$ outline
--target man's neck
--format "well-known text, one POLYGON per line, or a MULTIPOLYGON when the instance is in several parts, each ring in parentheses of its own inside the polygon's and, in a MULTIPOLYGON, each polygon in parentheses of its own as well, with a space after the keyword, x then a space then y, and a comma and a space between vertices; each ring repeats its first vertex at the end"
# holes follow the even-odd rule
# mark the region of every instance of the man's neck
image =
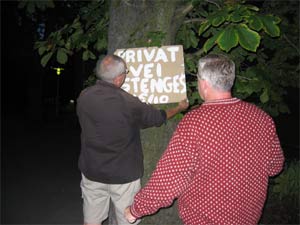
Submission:
POLYGON ((212 101, 219 100, 228 99, 232 98, 231 92, 212 92, 206 96, 205 101, 205 102, 208 101, 212 101))

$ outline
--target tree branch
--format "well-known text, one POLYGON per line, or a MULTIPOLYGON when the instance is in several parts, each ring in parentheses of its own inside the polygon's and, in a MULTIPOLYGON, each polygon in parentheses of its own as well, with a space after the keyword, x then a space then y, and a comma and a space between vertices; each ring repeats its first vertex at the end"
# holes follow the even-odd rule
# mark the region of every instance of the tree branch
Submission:
POLYGON ((285 34, 283 34, 283 38, 294 48, 295 48, 299 55, 299 50, 296 45, 291 42, 285 34))
POLYGON ((197 56, 201 56, 204 52, 203 48, 202 48, 197 51, 193 53, 190 53, 186 54, 186 57, 192 57, 197 56))
POLYGON ((250 81, 251 81, 255 79, 248 78, 243 76, 237 75, 236 76, 236 77, 242 79, 250 81))
POLYGON ((200 23, 205 21, 207 19, 201 18, 195 18, 187 20, 186 20, 182 23, 188 24, 186 23, 200 22, 200 23))
POLYGON ((221 9, 220 5, 215 2, 216 1, 210 0, 205 0, 206 2, 211 3, 217 6, 218 9, 221 9))
POLYGON ((192 11, 192 10, 194 7, 192 3, 189 3, 187 4, 182 7, 177 9, 176 12, 177 10, 177 14, 176 18, 178 18, 183 17, 191 11, 192 11))

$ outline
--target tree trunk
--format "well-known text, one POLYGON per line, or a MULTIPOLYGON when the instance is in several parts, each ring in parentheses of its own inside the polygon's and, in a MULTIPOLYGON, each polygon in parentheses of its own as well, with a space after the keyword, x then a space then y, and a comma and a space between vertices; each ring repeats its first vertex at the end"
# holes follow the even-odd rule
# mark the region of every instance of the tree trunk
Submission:
POLYGON ((108 53, 111 54, 118 48, 141 47, 145 46, 138 46, 142 42, 146 43, 150 41, 148 35, 147 37, 148 32, 161 32, 165 34, 165 38, 162 42, 163 45, 167 45, 174 44, 175 40, 175 36, 179 28, 183 21, 185 15, 192 9, 192 5, 190 4, 183 3, 183 0, 171 0, 167 1, 163 0, 111 0, 110 11, 110 17, 108 37, 108 53))
MULTIPOLYGON (((116 49, 138 47, 145 47, 147 42, 151 41, 147 35, 150 32, 161 32, 165 34, 165 36, 161 44, 164 45, 170 45, 175 43, 175 36, 185 16, 192 8, 192 4, 183 2, 185 0, 111 0, 110 11, 109 31, 108 32, 108 54, 112 54, 116 49)), ((160 156, 165 149, 177 123, 174 119, 173 121, 169 121, 167 126, 165 125, 159 128, 147 129, 142 132, 143 151, 145 156, 144 160, 145 164, 145 175, 143 181, 148 180, 160 156), (153 140, 157 138, 156 134, 167 134, 165 135, 160 135, 161 140, 157 140, 161 143, 153 144, 153 140), (153 158, 158 159, 153 163, 153 158)), ((117 225, 114 214, 114 209, 110 208, 109 225, 117 225)), ((172 217, 178 221, 177 213, 176 209, 167 210, 167 214, 172 214, 172 217)), ((159 218, 156 224, 162 224, 161 218, 159 218)), ((161 217, 165 217, 163 213, 160 213, 161 217)), ((151 218, 149 222, 153 223, 153 218, 151 218)), ((170 218, 170 215, 164 218, 170 218)))

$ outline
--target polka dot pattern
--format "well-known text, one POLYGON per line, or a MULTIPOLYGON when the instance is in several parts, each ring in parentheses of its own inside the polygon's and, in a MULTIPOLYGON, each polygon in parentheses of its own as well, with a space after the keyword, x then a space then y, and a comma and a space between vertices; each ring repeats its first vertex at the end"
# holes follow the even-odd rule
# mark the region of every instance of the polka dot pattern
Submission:
POLYGON ((187 114, 179 124, 166 150, 159 161, 147 185, 136 195, 131 210, 134 216, 139 217, 155 213, 159 208, 171 205, 174 199, 178 197, 179 214, 184 223, 188 225, 215 224, 254 224, 258 223, 266 197, 268 181, 268 177, 278 174, 283 167, 284 157, 272 118, 255 106, 235 98, 204 103, 198 108, 187 114))

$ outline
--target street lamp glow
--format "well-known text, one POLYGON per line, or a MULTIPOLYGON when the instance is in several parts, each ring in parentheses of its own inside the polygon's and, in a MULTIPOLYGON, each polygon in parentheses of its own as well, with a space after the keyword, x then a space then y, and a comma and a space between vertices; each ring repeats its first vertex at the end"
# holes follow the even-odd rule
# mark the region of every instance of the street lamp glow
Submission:
POLYGON ((52 66, 52 69, 56 70, 56 74, 59 76, 60 75, 62 70, 65 70, 62 68, 57 67, 59 68, 53 68, 52 66))

